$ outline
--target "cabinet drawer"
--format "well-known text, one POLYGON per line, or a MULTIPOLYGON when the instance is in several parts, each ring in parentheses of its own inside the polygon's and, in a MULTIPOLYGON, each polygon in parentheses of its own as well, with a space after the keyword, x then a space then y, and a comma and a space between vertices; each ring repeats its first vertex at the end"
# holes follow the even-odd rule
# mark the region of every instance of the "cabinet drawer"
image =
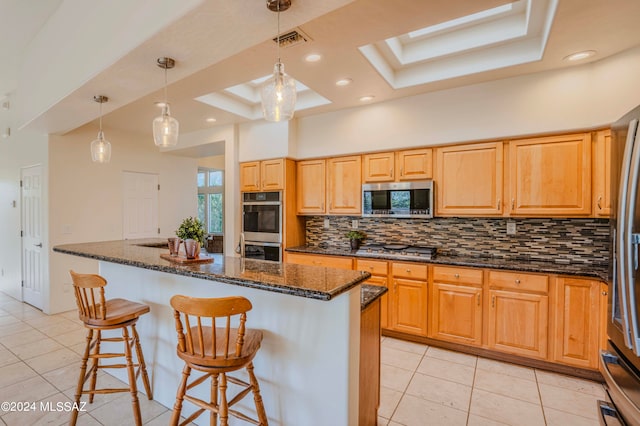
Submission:
POLYGON ((395 277, 402 277, 412 279, 418 279, 427 280, 427 266, 419 264, 411 263, 405 263, 394 262, 392 265, 392 275, 395 277))
POLYGON ((503 288, 537 292, 546 293, 548 292, 548 276, 544 275, 537 275, 515 272, 505 272, 489 271, 489 283, 492 288, 497 287, 503 288))
POLYGON ((386 276, 388 272, 388 265, 386 261, 360 259, 356 259, 356 270, 365 271, 369 272, 374 275, 382 275, 386 276))
POLYGON ((479 269, 454 268, 450 267, 434 266, 433 271, 433 277, 434 281, 442 282, 459 283, 481 285, 483 280, 483 271, 479 269))
POLYGON ((352 269, 353 262, 352 258, 345 257, 317 255, 311 255, 295 253, 287 253, 286 263, 292 263, 306 265, 327 267, 341 269, 352 269))

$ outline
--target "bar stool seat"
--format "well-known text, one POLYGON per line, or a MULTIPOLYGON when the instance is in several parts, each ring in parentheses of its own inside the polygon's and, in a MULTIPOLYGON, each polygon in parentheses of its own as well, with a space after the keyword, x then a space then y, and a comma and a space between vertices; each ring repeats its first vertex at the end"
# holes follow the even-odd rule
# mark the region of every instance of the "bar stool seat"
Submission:
POLYGON ((188 424, 201 415, 204 411, 210 411, 210 425, 217 425, 218 415, 222 426, 227 426, 229 414, 253 424, 268 426, 268 421, 260 393, 258 381, 254 374, 252 361, 259 349, 263 337, 261 330, 246 329, 246 312, 253 308, 250 301, 243 297, 209 298, 193 298, 176 294, 171 299, 178 337, 177 352, 178 357, 185 361, 181 380, 177 393, 170 425, 178 425, 184 399, 200 408, 179 425, 188 424), (255 405, 258 420, 251 418, 247 414, 230 408, 252 391, 255 405), (187 391, 211 378, 210 395, 209 402, 186 393, 187 391), (243 388, 228 401, 227 394, 227 381, 235 384, 243 388), (248 373, 249 383, 227 374, 244 368, 248 373), (192 368, 205 374, 188 383, 192 368), (239 324, 237 328, 231 327, 231 318, 235 316, 239 316, 239 324), (226 323, 224 327, 216 327, 216 318, 220 318, 226 323))
MULTIPOLYGON (((87 330, 86 346, 81 365, 81 369, 75 395, 75 401, 78 405, 83 394, 89 394, 89 403, 93 402, 94 394, 107 394, 119 392, 131 392, 132 406, 135 425, 142 425, 136 380, 141 376, 149 401, 153 398, 138 334, 135 326, 139 317, 151 311, 149 306, 124 299, 117 299, 105 300, 104 291, 107 281, 101 276, 94 274, 79 274, 70 270, 80 319, 87 330), (129 388, 110 388, 96 389, 97 370, 109 368, 127 368, 129 388), (101 352, 101 342, 123 342, 124 350, 120 353, 107 353, 101 352), (122 329, 122 337, 102 337, 102 330, 122 329), (125 364, 102 364, 103 360, 116 358, 125 357, 125 364), (133 349, 135 350, 137 362, 133 362, 133 349), (89 387, 85 390, 85 383, 90 380, 89 387), (86 371, 91 358, 91 367, 86 371)), ((78 411, 72 410, 71 426, 77 423, 78 411)))

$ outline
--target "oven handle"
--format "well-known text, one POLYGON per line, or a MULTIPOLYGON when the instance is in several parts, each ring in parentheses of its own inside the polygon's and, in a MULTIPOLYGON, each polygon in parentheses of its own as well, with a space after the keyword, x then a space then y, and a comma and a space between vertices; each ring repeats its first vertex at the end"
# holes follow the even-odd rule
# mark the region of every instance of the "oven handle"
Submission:
MULTIPOLYGON (((280 243, 266 242, 259 242, 249 241, 245 241, 244 244, 245 245, 263 246, 268 247, 280 247, 281 245, 280 243)), ((243 240, 244 242, 244 237, 243 240)))
POLYGON ((245 205, 250 206, 259 205, 257 206, 264 205, 278 205, 278 206, 282 204, 280 201, 252 201, 250 202, 243 202, 242 205, 245 206, 245 205))

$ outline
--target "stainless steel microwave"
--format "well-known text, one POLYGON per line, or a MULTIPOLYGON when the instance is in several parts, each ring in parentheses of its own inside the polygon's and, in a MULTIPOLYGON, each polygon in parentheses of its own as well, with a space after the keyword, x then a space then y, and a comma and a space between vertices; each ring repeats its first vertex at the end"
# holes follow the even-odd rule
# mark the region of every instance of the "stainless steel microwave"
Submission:
POLYGON ((425 181, 420 181, 389 183, 367 184, 362 184, 362 217, 384 217, 407 218, 433 218, 433 181, 427 180, 425 181))

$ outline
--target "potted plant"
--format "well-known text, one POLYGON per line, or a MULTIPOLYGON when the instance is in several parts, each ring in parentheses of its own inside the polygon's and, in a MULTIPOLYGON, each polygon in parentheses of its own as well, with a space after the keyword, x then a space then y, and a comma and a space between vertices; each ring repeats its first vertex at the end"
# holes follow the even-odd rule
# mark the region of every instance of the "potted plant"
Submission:
POLYGON ((363 240, 366 236, 362 231, 356 230, 349 230, 345 235, 346 237, 350 239, 350 243, 352 251, 353 250, 357 250, 359 247, 361 240, 363 240))
POLYGON ((205 230, 202 222, 197 218, 193 217, 189 217, 183 220, 176 232, 176 236, 183 240, 185 244, 185 253, 187 258, 192 259, 197 257, 200 252, 200 248, 204 243, 205 230))

